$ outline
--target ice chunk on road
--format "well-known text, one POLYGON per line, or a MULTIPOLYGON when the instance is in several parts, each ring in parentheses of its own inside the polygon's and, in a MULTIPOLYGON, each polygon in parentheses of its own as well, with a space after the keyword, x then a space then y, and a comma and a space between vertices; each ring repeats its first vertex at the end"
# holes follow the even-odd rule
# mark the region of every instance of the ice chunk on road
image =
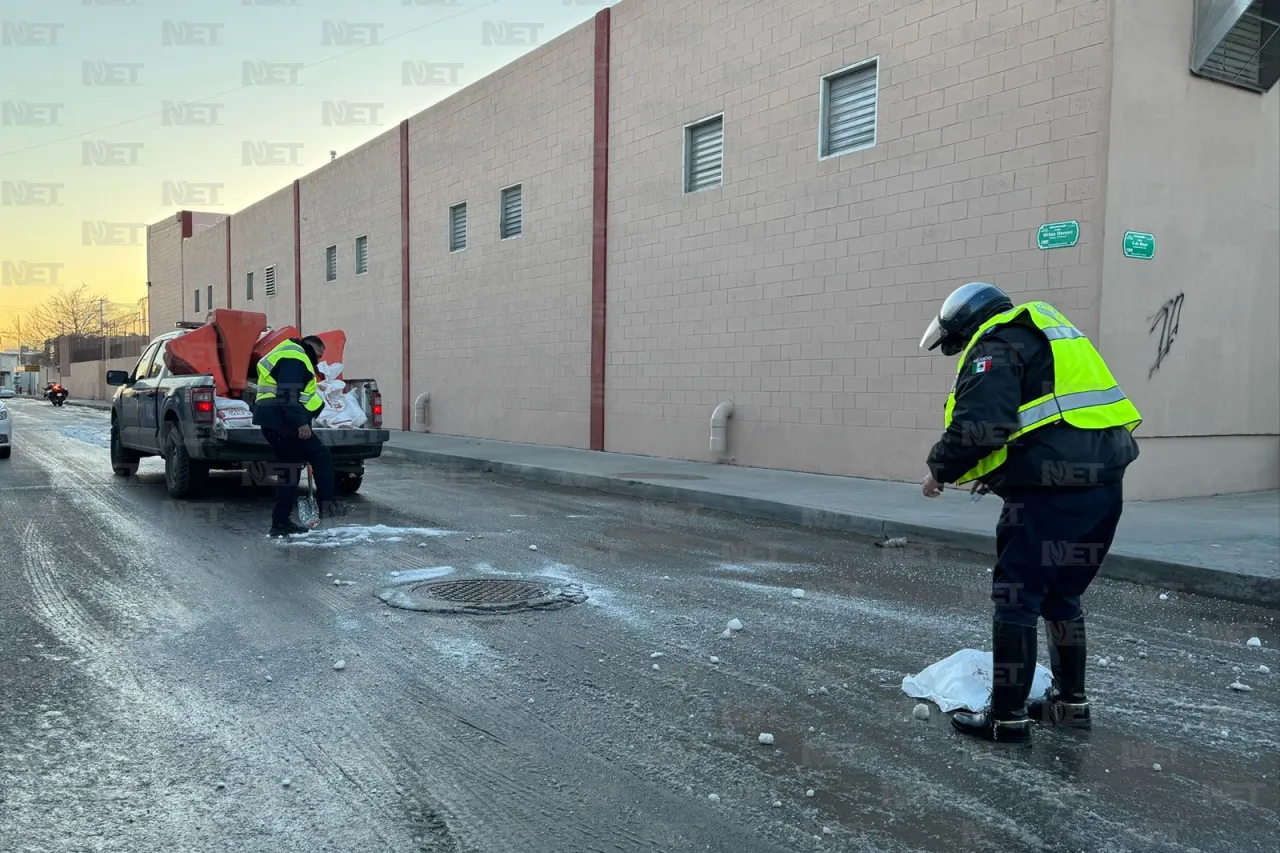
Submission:
POLYGON ((1251 692, 1252 688, 1249 686, 1238 681, 1235 681, 1228 686, 1231 690, 1239 692, 1251 692))
POLYGON ((732 635, 731 630, 727 629, 719 635, 720 638, 729 639, 732 635))
POLYGON ((336 671, 341 671, 346 668, 346 664, 345 660, 337 660, 333 665, 333 669, 336 671))
POLYGON ((808 798, 812 798, 816 796, 815 790, 811 789, 807 789, 805 795, 808 798))
POLYGON ((532 544, 527 547, 531 551, 537 551, 538 549, 537 545, 532 545, 532 544))
POLYGON ((1259 637, 1251 637, 1246 644, 1249 647, 1255 648, 1259 648, 1263 645, 1259 637))
POLYGON ((713 793, 708 795, 709 801, 713 803, 719 803, 720 799, 719 795, 713 793))
POLYGON ((719 658, 716 656, 711 656, 709 659, 712 664, 716 664, 719 663, 719 658))
POLYGON ((1271 670, 1265 665, 1259 665, 1257 671, 1262 674, 1270 674, 1271 670))
POLYGON ((774 745, 774 735, 770 733, 760 733, 758 737, 758 742, 763 745, 774 745))
POLYGON ((1163 601, 1168 600, 1168 595, 1163 593, 1162 592, 1159 596, 1159 600, 1163 601))
POLYGON ((732 618, 727 624, 727 629, 730 631, 739 631, 743 630, 743 624, 738 618, 732 618))
POLYGON ((806 597, 806 594, 804 589, 797 588, 792 590, 791 596, 796 599, 802 599, 806 597))
POLYGON ((928 720, 930 716, 930 711, 928 705, 923 703, 918 703, 913 709, 913 717, 917 720, 928 720))

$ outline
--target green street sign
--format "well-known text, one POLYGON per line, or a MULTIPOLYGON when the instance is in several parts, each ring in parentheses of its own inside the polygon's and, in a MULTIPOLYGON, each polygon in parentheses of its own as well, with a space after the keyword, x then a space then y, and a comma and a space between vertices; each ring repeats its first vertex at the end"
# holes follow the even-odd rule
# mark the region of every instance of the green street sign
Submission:
POLYGON ((1073 247, 1078 243, 1080 232, 1079 224, 1076 220, 1043 224, 1038 230, 1037 239, 1038 249, 1045 250, 1067 248, 1073 247))
POLYGON ((1155 240, 1154 235, 1147 233, 1130 231, 1126 231, 1124 235, 1123 247, 1124 255, 1128 258, 1149 260, 1153 259, 1155 251, 1155 240))

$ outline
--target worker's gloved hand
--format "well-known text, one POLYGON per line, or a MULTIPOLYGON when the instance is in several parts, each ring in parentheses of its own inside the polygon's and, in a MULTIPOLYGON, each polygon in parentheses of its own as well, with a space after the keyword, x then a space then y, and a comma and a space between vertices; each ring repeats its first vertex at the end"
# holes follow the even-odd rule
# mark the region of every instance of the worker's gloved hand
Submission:
POLYGON ((925 497, 930 498, 935 498, 941 494, 944 488, 943 484, 935 480, 931 474, 925 477, 922 484, 922 491, 925 497))

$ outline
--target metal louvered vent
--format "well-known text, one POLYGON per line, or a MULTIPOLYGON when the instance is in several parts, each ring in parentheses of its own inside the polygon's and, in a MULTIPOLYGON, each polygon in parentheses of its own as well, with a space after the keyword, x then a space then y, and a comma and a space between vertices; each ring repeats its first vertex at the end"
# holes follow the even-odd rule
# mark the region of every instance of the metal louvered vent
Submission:
POLYGON ((823 86, 821 155, 828 156, 873 146, 877 135, 878 65, 874 61, 851 70, 838 73, 826 78, 823 86))
POLYGON ((502 190, 501 199, 501 212, 500 235, 503 239, 520 235, 522 231, 523 220, 522 199, 522 188, 519 184, 502 190))
POLYGON ((276 287, 275 266, 269 266, 265 268, 263 284, 264 284, 264 293, 267 298, 276 296, 276 287))
POLYGON ((450 208, 449 213, 449 248, 450 252, 459 251, 466 248, 467 234, 467 207, 465 203, 461 203, 450 208))
POLYGON ((686 135, 685 192, 693 192, 721 185, 723 174, 723 117, 719 116, 688 127, 686 135))
POLYGON ((361 236, 356 239, 355 246, 355 271, 357 275, 368 273, 368 236, 361 236))
POLYGON ((1197 0, 1195 28, 1192 48, 1191 69, 1196 75, 1259 93, 1267 93, 1280 79, 1280 0, 1197 0))
POLYGON ((337 246, 326 247, 325 280, 329 282, 335 281, 337 276, 337 246))

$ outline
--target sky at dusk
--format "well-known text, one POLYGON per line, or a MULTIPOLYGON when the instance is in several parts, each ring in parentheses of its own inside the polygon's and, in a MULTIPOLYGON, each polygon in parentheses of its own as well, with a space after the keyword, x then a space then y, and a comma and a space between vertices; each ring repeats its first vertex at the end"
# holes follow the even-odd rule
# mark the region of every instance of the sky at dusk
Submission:
POLYGON ((330 161, 330 150, 343 154, 595 15, 607 0, 0 0, 0 319, 33 306, 57 288, 84 285, 118 303, 135 303, 146 294, 145 227, 185 208, 232 214, 330 161))

